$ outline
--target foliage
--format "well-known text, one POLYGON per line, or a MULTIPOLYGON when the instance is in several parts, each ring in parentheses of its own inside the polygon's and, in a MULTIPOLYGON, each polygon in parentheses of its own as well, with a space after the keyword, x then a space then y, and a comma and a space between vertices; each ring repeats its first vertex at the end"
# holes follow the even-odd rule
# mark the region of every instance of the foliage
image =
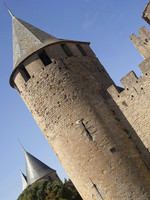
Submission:
POLYGON ((71 181, 72 180, 67 180, 65 179, 64 183, 63 183, 59 181, 54 181, 52 184, 50 181, 46 180, 42 179, 44 180, 40 180, 27 187, 18 198, 18 200, 82 200, 81 196, 79 194, 71 181))
POLYGON ((127 106, 128 106, 125 101, 122 101, 122 105, 127 106))

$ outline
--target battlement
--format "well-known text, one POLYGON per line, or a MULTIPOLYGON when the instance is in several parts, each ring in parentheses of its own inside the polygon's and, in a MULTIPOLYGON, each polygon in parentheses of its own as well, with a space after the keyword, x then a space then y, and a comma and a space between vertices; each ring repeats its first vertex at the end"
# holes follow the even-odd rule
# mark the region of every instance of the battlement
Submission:
POLYGON ((148 57, 148 58, 143 61, 143 62, 139 64, 139 68, 141 69, 142 73, 143 74, 147 75, 150 71, 150 57, 148 57))
POLYGON ((124 87, 124 89, 120 90, 117 86, 113 85, 107 89, 109 93, 116 102, 124 101, 128 102, 126 101, 133 99, 134 96, 134 99, 136 95, 141 95, 139 94, 143 93, 144 87, 143 85, 147 85, 147 82, 149 82, 150 68, 150 57, 149 57, 140 64, 139 65, 139 66, 141 70, 143 75, 142 76, 138 78, 134 72, 132 71, 130 72, 121 79, 120 81, 124 87))
POLYGON ((142 56, 143 56, 144 59, 148 58, 150 54, 150 32, 147 30, 145 26, 142 27, 142 28, 138 30, 138 32, 140 36, 138 37, 134 34, 131 35, 130 38, 134 45, 142 56))
POLYGON ((149 81, 147 77, 149 75, 150 69, 150 43, 149 45, 150 37, 150 33, 146 28, 144 25, 142 28, 138 30, 139 36, 138 38, 135 34, 131 34, 130 38, 135 46, 143 56, 145 59, 140 65, 139 63, 139 68, 140 68, 143 75, 139 79, 133 71, 130 72, 122 78, 121 79, 120 81, 124 87, 125 88, 121 90, 116 86, 114 86, 114 85, 109 88, 108 87, 108 91, 115 101, 117 101, 122 97, 127 100, 128 99, 133 99, 133 95, 134 96, 137 94, 141 94, 141 87, 143 91, 143 83, 147 82, 149 81))
POLYGON ((113 85, 110 87, 108 89, 109 94, 113 97, 114 100, 116 100, 121 97, 126 98, 124 97, 128 98, 136 92, 136 94, 140 94, 141 92, 141 87, 143 91, 143 85, 147 83, 145 82, 149 82, 150 68, 150 57, 149 57, 143 61, 143 62, 139 64, 139 68, 140 68, 143 75, 138 78, 134 71, 131 71, 126 75, 122 78, 121 79, 120 81, 124 87, 125 88, 119 89, 118 86, 113 85))
POLYGON ((141 75, 139 79, 133 71, 130 72, 120 80, 124 87, 124 89, 120 90, 117 86, 113 85, 112 86, 108 88, 108 91, 111 96, 127 119, 138 135, 148 150, 150 151, 150 143, 149 132, 150 126, 149 122, 150 114, 149 100, 150 96, 150 57, 149 57, 143 61, 139 66, 142 72, 142 77, 141 75))
POLYGON ((132 71, 130 72, 120 80, 120 81, 125 88, 128 89, 132 87, 133 87, 133 83, 137 81, 138 78, 137 78, 136 74, 132 71))
POLYGON ((140 82, 142 82, 142 77, 138 78, 134 72, 132 71, 130 72, 120 80, 120 81, 124 87, 124 90, 122 87, 122 90, 118 89, 118 87, 114 85, 113 85, 109 88, 108 89, 109 94, 111 95, 114 100, 118 102, 119 101, 123 98, 123 101, 129 99, 127 100, 132 99, 130 98, 136 95, 134 94, 138 94, 140 86, 140 82))

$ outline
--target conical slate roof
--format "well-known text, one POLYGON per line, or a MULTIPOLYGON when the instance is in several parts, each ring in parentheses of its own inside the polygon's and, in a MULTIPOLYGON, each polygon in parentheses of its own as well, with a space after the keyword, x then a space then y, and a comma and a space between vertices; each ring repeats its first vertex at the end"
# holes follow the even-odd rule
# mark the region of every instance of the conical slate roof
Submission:
POLYGON ((24 21, 16 17, 12 14, 10 10, 9 11, 12 17, 13 37, 13 71, 10 77, 10 84, 14 89, 14 80, 15 74, 21 63, 33 53, 45 47, 54 43, 67 42, 77 42, 91 44, 88 42, 84 42, 69 40, 60 39, 56 38, 49 34, 43 31, 24 21))
POLYGON ((21 174, 22 182, 23 186, 23 190, 27 187, 28 183, 27 185, 27 178, 20 170, 21 174))
POLYGON ((47 33, 41 30, 22 20, 12 15, 12 19, 13 35, 13 62, 14 70, 23 60, 34 52, 43 47, 49 44, 50 44, 61 41, 63 40, 59 39, 58 39, 47 33))
POLYGON ((42 162, 26 151, 23 152, 25 152, 26 168, 27 181, 28 185, 29 185, 42 178, 48 174, 53 173, 51 172, 55 172, 56 171, 52 169, 42 162))

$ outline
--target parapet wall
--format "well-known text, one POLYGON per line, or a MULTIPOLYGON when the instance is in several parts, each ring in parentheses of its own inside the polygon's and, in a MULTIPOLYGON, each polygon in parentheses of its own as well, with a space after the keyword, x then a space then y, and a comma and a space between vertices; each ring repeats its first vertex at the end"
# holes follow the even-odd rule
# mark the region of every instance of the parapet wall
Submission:
POLYGON ((149 135, 150 125, 149 121, 150 117, 150 57, 149 57, 140 64, 139 66, 143 74, 139 79, 133 71, 130 72, 125 76, 121 79, 121 82, 124 87, 124 90, 120 92, 116 86, 112 85, 108 90, 108 91, 123 113, 129 122, 143 142, 147 149, 150 151, 150 133, 149 135))
POLYGON ((140 36, 138 37, 134 34, 131 35, 130 38, 134 45, 142 56, 143 56, 144 59, 148 58, 150 54, 150 32, 147 30, 145 26, 142 27, 142 28, 138 30, 138 32, 140 36))

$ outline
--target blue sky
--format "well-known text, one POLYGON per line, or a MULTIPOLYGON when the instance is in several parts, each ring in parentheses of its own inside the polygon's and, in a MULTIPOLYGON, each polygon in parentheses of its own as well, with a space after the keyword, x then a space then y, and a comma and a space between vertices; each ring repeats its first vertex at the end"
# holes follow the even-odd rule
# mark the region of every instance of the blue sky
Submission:
MULTIPOLYGON (((142 18, 142 12, 148 1, 138 0, 128 0, 124 1, 120 0, 109 0, 105 1, 99 0, 42 0, 5 0, 7 4, 16 16, 59 38, 76 40, 81 41, 87 41, 91 42, 91 47, 103 65, 117 85, 121 85, 119 81, 122 77, 133 69, 138 76, 142 75, 137 65, 143 61, 143 59, 130 40, 129 37, 132 33, 137 33, 138 29, 145 25, 149 29, 147 24, 142 18)), ((11 17, 8 13, 4 5, 0 1, 0 67, 1 71, 0 92, 0 132, 1 136, 0 145, 0 198, 6 200, 15 200, 22 191, 22 184, 19 169, 21 169, 25 174, 25 163, 24 154, 17 139, 18 137, 26 149, 28 151, 35 156, 51 167, 57 170, 58 174, 62 179, 67 176, 61 166, 55 155, 52 151, 46 140, 28 110, 24 103, 16 91, 9 86, 9 78, 13 68, 12 41, 12 30, 11 17)))

